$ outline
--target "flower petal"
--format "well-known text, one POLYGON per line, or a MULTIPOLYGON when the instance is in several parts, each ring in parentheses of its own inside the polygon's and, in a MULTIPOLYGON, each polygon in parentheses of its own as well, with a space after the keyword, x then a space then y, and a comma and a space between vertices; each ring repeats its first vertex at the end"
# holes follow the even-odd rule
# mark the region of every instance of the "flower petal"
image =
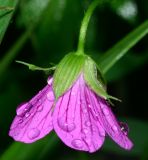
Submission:
POLYGON ((21 105, 17 109, 17 115, 14 120, 11 126, 9 133, 9 135, 15 139, 17 141, 21 141, 27 143, 31 143, 43 137, 49 133, 53 128, 51 115, 52 113, 51 109, 54 101, 54 97, 51 85, 47 85, 44 89, 40 91, 37 95, 28 102, 21 105))
POLYGON ((91 152, 93 152, 100 148, 104 142, 105 132, 104 130, 99 123, 99 122, 94 119, 92 114, 89 111, 89 107, 86 100, 85 93, 85 87, 84 81, 82 76, 81 75, 75 84, 74 84, 72 88, 61 97, 58 101, 53 114, 53 123, 54 129, 63 142, 70 147, 77 150, 81 150, 91 152))
POLYGON ((88 98, 91 94, 91 100, 96 111, 95 112, 96 118, 98 118, 103 127, 109 136, 119 145, 123 148, 129 150, 132 148, 133 144, 127 136, 128 135, 124 133, 126 132, 123 132, 116 118, 112 112, 110 107, 109 106, 107 102, 100 97, 95 94, 96 93, 92 94, 93 91, 92 91, 88 89, 87 88, 87 92, 88 98))

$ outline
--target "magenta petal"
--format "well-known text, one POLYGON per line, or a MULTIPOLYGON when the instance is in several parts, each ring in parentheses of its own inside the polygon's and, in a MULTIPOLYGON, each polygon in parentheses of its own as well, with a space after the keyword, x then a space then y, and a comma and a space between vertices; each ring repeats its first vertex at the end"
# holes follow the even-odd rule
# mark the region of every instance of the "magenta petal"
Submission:
POLYGON ((66 145, 77 150, 81 150, 91 152, 93 152, 99 149, 102 145, 104 141, 105 136, 105 132, 99 122, 94 119, 92 114, 89 111, 89 105, 87 102, 87 97, 85 97, 85 92, 84 90, 86 86, 84 83, 83 77, 81 75, 80 77, 77 81, 69 91, 65 93, 65 95, 60 98, 57 103, 54 110, 53 117, 53 123, 54 129, 58 135, 66 145))
MULTIPOLYGON (((129 150, 132 148, 133 144, 129 138, 128 138, 126 133, 124 131, 123 132, 121 127, 111 110, 111 109, 106 101, 100 97, 95 94, 94 93, 92 98, 93 100, 93 104, 95 108, 95 109, 98 114, 96 115, 103 127, 109 136, 119 145, 123 148, 129 150)), ((88 90, 87 91, 88 96, 92 96, 92 92, 94 91, 88 90)))
POLYGON ((52 87, 49 85, 47 85, 44 89, 40 91, 37 95, 28 102, 23 104, 17 108, 17 114, 11 126, 9 133, 9 135, 15 139, 17 141, 21 141, 27 143, 31 143, 43 137, 49 133, 53 128, 52 121, 52 115, 51 117, 52 112, 51 109, 54 102, 54 97, 52 87))

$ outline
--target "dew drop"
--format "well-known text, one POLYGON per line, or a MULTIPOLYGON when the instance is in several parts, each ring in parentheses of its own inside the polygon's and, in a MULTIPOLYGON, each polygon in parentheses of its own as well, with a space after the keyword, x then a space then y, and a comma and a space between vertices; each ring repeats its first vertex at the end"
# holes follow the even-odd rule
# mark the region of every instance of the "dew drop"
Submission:
POLYGON ((86 141, 88 145, 89 144, 90 146, 91 142, 91 139, 89 138, 85 138, 85 143, 86 141))
POLYGON ((49 126, 53 126, 53 122, 51 121, 49 124, 49 126))
POLYGON ((54 79, 50 77, 49 76, 47 81, 48 85, 51 85, 53 80, 54 79))
POLYGON ((77 105, 81 105, 81 101, 79 99, 77 103, 79 104, 77 105))
POLYGON ((43 106, 41 104, 37 109, 38 112, 41 112, 43 110, 43 106))
POLYGON ((87 107, 92 108, 90 104, 87 105, 89 106, 87 107))
POLYGON ((86 121, 85 124, 86 126, 90 127, 91 126, 91 122, 90 121, 86 121))
POLYGON ((107 108, 103 108, 103 111, 104 115, 108 116, 109 114, 109 110, 107 108))
POLYGON ((40 98, 37 103, 38 106, 42 104, 42 100, 40 98))
POLYGON ((87 109, 85 108, 83 108, 83 112, 86 113, 87 113, 87 109))
POLYGON ((81 131, 85 134, 88 134, 89 130, 86 128, 85 128, 81 131))
POLYGON ((14 130, 16 131, 12 131, 14 137, 16 137, 20 134, 20 130, 14 130))
POLYGON ((117 126, 113 125, 112 128, 112 129, 114 132, 118 132, 118 130, 117 126))
POLYGON ((30 113, 28 112, 26 112, 25 116, 27 119, 30 115, 30 113))
POLYGON ((100 130, 99 134, 101 137, 105 137, 105 132, 101 131, 100 130))
POLYGON ((92 126, 92 130, 93 132, 97 132, 97 128, 94 126, 92 126))
POLYGON ((22 116, 26 111, 27 108, 26 108, 28 104, 29 103, 24 103, 20 105, 19 105, 16 111, 16 113, 18 116, 22 116))
POLYGON ((76 94, 73 90, 71 93, 72 96, 75 96, 76 94))
POLYGON ((61 129, 67 132, 69 132, 73 131, 76 127, 74 123, 73 122, 69 123, 66 122, 62 119, 58 119, 58 124, 61 129))
POLYGON ((21 117, 18 121, 19 124, 23 122, 23 119, 21 117))
POLYGON ((78 139, 74 139, 71 144, 75 147, 79 149, 81 149, 83 146, 82 140, 78 139))
POLYGON ((31 129, 28 133, 28 138, 32 140, 33 139, 37 138, 40 134, 40 130, 36 129, 38 128, 35 128, 31 129))
POLYGON ((120 128, 121 130, 124 134, 125 135, 127 136, 129 131, 129 128, 127 124, 123 122, 119 122, 120 128))
POLYGON ((54 101, 54 97, 53 92, 49 91, 47 94, 47 99, 50 101, 54 101))

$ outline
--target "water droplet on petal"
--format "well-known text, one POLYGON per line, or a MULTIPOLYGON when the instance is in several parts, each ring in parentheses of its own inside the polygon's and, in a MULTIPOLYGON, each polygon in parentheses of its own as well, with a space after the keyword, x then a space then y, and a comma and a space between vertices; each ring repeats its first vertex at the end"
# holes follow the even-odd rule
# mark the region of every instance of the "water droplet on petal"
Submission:
POLYGON ((105 132, 101 131, 99 131, 99 135, 102 137, 105 137, 105 132))
POLYGON ((54 96, 52 91, 49 91, 47 94, 47 99, 50 101, 54 101, 54 96))
POLYGON ((37 109, 38 112, 41 112, 43 110, 43 106, 41 104, 37 109))
POLYGON ((86 121, 85 124, 86 126, 90 127, 91 126, 91 122, 90 121, 86 121))
POLYGON ((109 114, 109 110, 107 108, 103 108, 103 111, 104 115, 108 116, 109 114))
POLYGON ((82 140, 78 139, 74 139, 71 144, 75 147, 79 149, 81 149, 83 146, 83 144, 82 140))
POLYGON ((114 132, 118 132, 118 130, 117 126, 113 125, 112 128, 112 129, 114 132))
POLYGON ((85 142, 90 145, 91 143, 91 139, 89 138, 85 138, 85 142))
POLYGON ((83 108, 83 112, 86 113, 87 113, 87 109, 85 108, 83 108))
POLYGON ((49 124, 49 126, 53 126, 53 122, 51 121, 49 124))
POLYGON ((88 134, 89 130, 87 128, 83 128, 82 132, 85 134, 88 134))
POLYGON ((13 130, 15 131, 11 131, 13 132, 13 136, 16 137, 20 134, 20 130, 13 130))
POLYGON ((73 90, 71 93, 72 96, 75 96, 76 94, 73 90))
POLYGON ((21 117, 19 120, 18 118, 18 123, 22 123, 23 121, 23 119, 21 117))
POLYGON ((26 106, 27 108, 28 103, 24 103, 20 105, 19 105, 16 111, 16 113, 18 116, 22 116, 26 111, 26 106))
POLYGON ((119 122, 119 123, 121 130, 124 134, 124 135, 128 135, 129 129, 128 125, 127 124, 123 122, 119 122))
POLYGON ((32 140, 33 139, 37 138, 39 136, 40 132, 41 131, 36 128, 31 129, 28 133, 28 138, 32 140))
POLYGON ((47 81, 48 85, 51 85, 53 80, 53 78, 49 77, 48 77, 47 81))
POLYGON ((36 104, 38 106, 42 104, 42 100, 40 99, 39 99, 36 104))
POLYGON ((92 130, 93 132, 97 132, 97 127, 96 126, 92 126, 92 130))
POLYGON ((30 113, 28 112, 26 112, 25 116, 27 119, 30 115, 30 113))
POLYGON ((61 129, 67 132, 70 132, 74 130, 76 126, 75 125, 73 122, 69 122, 69 123, 65 121, 62 119, 58 119, 58 124, 61 129))
POLYGON ((88 106, 89 108, 93 108, 92 107, 89 103, 88 106))
POLYGON ((79 104, 77 105, 81 105, 81 101, 79 99, 77 103, 79 104))

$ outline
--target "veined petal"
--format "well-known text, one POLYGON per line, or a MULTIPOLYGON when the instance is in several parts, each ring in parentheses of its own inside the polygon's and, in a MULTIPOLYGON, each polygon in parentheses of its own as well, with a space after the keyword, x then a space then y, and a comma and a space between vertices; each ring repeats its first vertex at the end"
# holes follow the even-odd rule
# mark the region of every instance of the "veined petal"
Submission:
POLYGON ((123 148, 129 150, 132 148, 133 144, 129 138, 127 136, 122 130, 116 118, 112 112, 111 109, 108 104, 105 100, 98 96, 94 93, 93 95, 92 92, 94 92, 89 89, 87 89, 87 94, 89 98, 91 95, 91 103, 93 103, 93 106, 95 110, 95 114, 97 119, 98 119, 105 130, 110 137, 119 145, 123 148))
POLYGON ((86 87, 82 74, 74 84, 73 87, 60 98, 57 103, 54 110, 53 117, 53 123, 54 129, 58 135, 66 145, 77 150, 81 150, 90 152, 94 152, 99 149, 102 145, 104 141, 105 133, 104 129, 102 127, 99 122, 94 119, 93 116, 89 110, 89 105, 87 102, 87 97, 85 97, 85 87, 86 87))
POLYGON ((48 85, 42 90, 33 98, 28 102, 25 103, 21 105, 17 108, 17 114, 11 126, 9 133, 9 135, 15 139, 17 141, 19 141, 27 143, 31 143, 43 137, 49 133, 53 128, 52 121, 52 115, 51 117, 52 112, 52 108, 54 101, 54 96, 51 84, 52 82, 52 78, 48 80, 48 85))

